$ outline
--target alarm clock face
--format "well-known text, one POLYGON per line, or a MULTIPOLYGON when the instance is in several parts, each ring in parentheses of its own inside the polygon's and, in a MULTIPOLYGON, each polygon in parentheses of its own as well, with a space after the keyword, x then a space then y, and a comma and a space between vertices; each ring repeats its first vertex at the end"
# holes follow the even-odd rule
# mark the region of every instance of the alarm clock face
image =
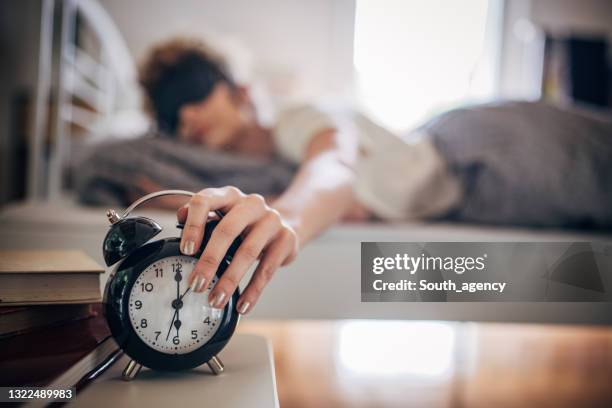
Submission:
POLYGON ((231 248, 218 269, 213 280, 203 292, 195 293, 188 289, 188 279, 215 225, 211 220, 207 225, 200 252, 193 257, 180 254, 180 238, 167 238, 148 243, 134 250, 118 264, 112 276, 108 280, 105 292, 105 315, 113 337, 119 346, 129 357, 143 365, 155 370, 174 371, 197 367, 208 361, 223 349, 233 334, 239 319, 235 306, 240 295, 239 288, 231 295, 223 309, 212 309, 208 302, 208 295, 229 264, 239 241, 231 248))
POLYGON ((170 256, 157 260, 144 269, 137 278, 130 292, 128 310, 129 317, 133 330, 143 342, 154 350, 168 354, 184 354, 192 352, 207 343, 219 329, 223 315, 223 310, 210 307, 208 300, 208 294, 218 280, 216 276, 204 292, 194 293, 189 289, 188 278, 198 259, 187 256, 170 256))

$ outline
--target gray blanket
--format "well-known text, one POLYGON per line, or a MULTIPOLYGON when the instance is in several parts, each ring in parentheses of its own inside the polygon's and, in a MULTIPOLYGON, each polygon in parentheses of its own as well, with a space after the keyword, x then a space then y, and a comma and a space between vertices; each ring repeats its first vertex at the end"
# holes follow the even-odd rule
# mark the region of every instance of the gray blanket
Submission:
POLYGON ((457 220, 473 222, 547 227, 612 228, 612 120, 577 110, 562 109, 543 103, 516 102, 487 105, 454 110, 442 115, 425 125, 426 132, 432 136, 434 143, 447 161, 452 172, 458 176, 463 184, 464 198, 449 217, 457 220))
MULTIPOLYGON (((484 223, 549 227, 612 228, 612 120, 554 107, 546 104, 521 102, 479 106, 450 111, 430 121, 424 127, 447 162, 451 171, 462 181, 464 197, 446 218, 461 221, 484 223)), ((265 195, 277 195, 286 189, 296 169, 282 160, 252 158, 221 152, 212 152, 197 146, 184 144, 172 139, 148 136, 134 140, 100 144, 82 159, 73 172, 75 188, 81 201, 88 204, 125 205, 136 195, 142 194, 138 181, 143 176, 164 188, 177 188, 195 191, 211 186, 234 185, 248 193, 255 192, 265 195)))
POLYGON ((210 151, 200 146, 185 143, 166 137, 156 137, 152 134, 136 139, 103 143, 94 146, 80 156, 72 172, 74 186, 81 203, 93 205, 128 205, 134 196, 143 195, 140 180, 146 178, 162 188, 183 189, 191 191, 198 191, 204 188, 228 185, 234 185, 246 193, 259 193, 265 195, 278 195, 287 187, 295 171, 294 166, 277 158, 265 159, 227 153, 210 151))

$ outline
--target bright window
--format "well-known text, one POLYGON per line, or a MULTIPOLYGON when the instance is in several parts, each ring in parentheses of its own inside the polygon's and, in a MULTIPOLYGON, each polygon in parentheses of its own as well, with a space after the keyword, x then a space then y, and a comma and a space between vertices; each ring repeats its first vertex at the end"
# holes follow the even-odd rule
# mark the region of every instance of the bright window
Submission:
POLYGON ((489 0, 430 0, 426 1, 408 0, 357 0, 355 30, 354 63, 357 76, 358 98, 365 111, 382 124, 393 130, 404 130, 413 127, 431 115, 465 102, 490 98, 495 90, 495 43, 491 42, 493 33, 490 26, 496 22, 490 15, 489 0))

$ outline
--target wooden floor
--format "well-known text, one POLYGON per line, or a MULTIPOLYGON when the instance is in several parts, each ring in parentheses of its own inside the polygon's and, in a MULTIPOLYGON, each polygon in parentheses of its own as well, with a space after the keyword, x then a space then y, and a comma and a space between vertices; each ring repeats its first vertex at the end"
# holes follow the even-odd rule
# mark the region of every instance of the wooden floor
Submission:
POLYGON ((245 333, 258 333, 270 339, 274 348, 277 383, 281 408, 322 407, 555 407, 612 407, 612 328, 541 325, 487 324, 432 322, 368 321, 242 321, 238 331, 245 333))

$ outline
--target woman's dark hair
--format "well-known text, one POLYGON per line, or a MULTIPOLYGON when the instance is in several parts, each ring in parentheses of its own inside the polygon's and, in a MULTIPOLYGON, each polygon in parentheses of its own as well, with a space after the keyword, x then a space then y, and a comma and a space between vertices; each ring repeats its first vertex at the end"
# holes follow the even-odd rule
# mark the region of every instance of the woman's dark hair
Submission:
POLYGON ((235 84, 228 70, 224 59, 200 41, 184 39, 174 39, 155 46, 148 55, 141 66, 139 74, 139 82, 143 86, 146 96, 146 106, 148 111, 156 120, 161 130, 173 136, 178 125, 180 108, 185 104, 202 101, 210 94, 216 84, 222 81, 234 88, 235 84))

